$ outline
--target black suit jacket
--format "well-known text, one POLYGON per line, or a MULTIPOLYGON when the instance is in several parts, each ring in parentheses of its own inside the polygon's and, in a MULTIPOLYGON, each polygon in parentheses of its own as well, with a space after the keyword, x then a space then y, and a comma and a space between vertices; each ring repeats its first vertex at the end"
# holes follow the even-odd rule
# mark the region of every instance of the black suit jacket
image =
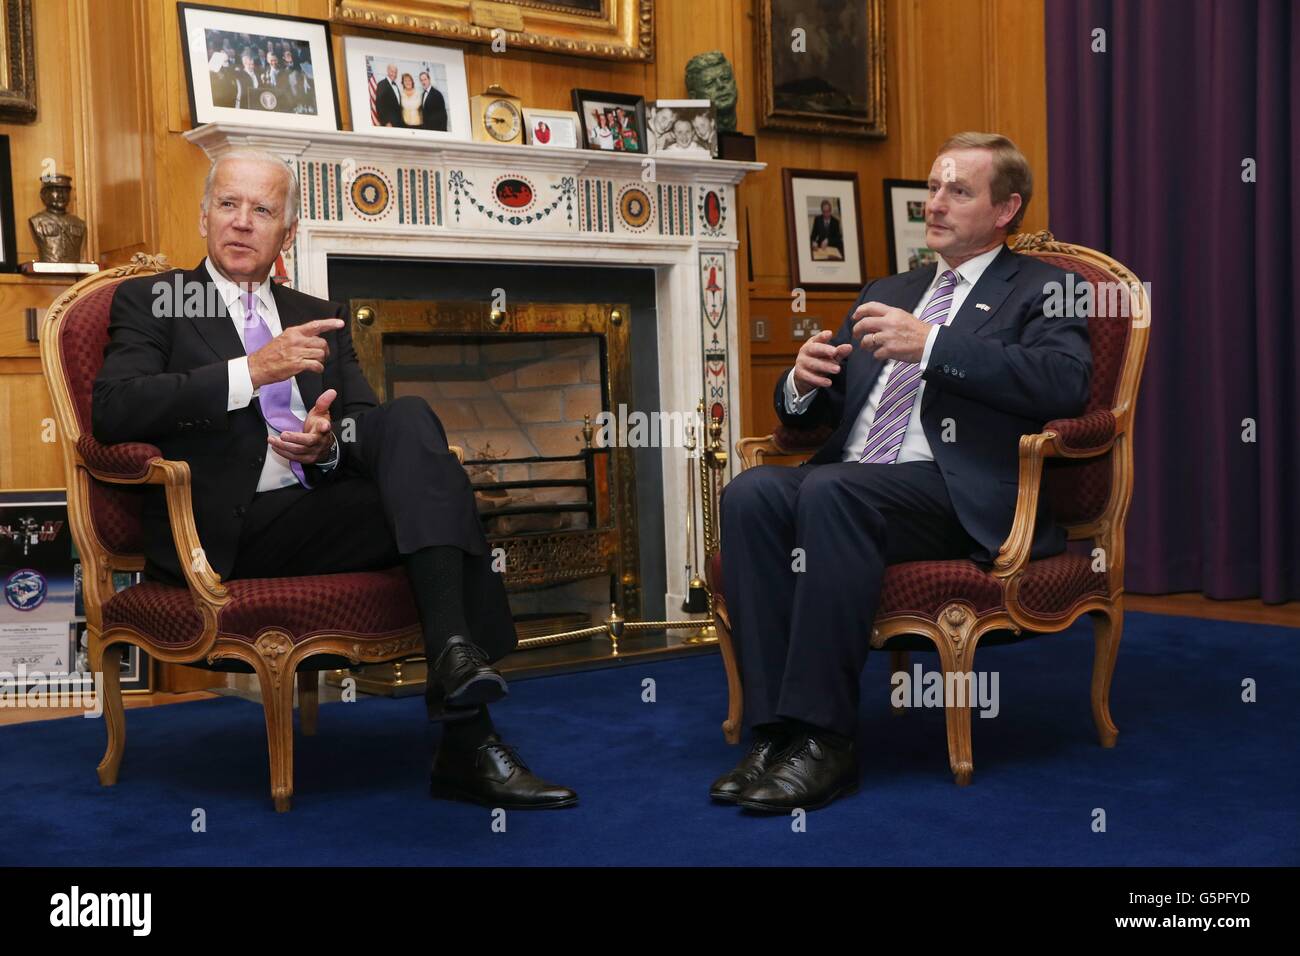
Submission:
MULTIPOLYGON (((986 269, 950 323, 938 331, 925 372, 920 420, 962 526, 983 548, 971 557, 990 562, 1010 532, 1018 486, 1018 448, 1021 435, 1039 432, 1048 420, 1081 414, 1088 397, 1092 361, 1084 317, 1046 317, 1043 310, 1051 282, 1065 282, 1067 273, 1036 258, 1018 255, 1005 248, 986 269), (955 440, 943 441, 946 421, 952 420, 955 440)), ((792 427, 833 426, 834 432, 807 464, 840 462, 846 441, 884 365, 852 335, 852 310, 831 342, 856 346, 829 388, 822 388, 802 415, 789 415, 783 402, 788 370, 777 383, 774 402, 781 421, 792 427)), ((865 287, 854 307, 871 300, 914 312, 938 268, 933 264, 906 273, 874 280, 865 287)), ((1041 499, 1031 554, 1034 559, 1062 552, 1065 545, 1065 531, 1051 523, 1046 501, 1041 499)))
MULTIPOLYGON (((190 462, 196 527, 210 566, 224 578, 232 571, 245 510, 254 496, 268 450, 266 425, 254 398, 247 407, 228 412, 228 361, 247 353, 204 264, 196 268, 125 280, 114 291, 104 362, 92 393, 92 433, 100 443, 135 441, 155 444, 166 458, 190 462), (202 296, 182 300, 215 308, 190 308, 176 318, 154 314, 162 289, 175 294, 178 277, 184 290, 202 289, 202 296)), ((346 327, 322 334, 330 348, 323 373, 304 371, 294 377, 307 409, 329 387, 338 391, 330 410, 337 441, 343 421, 379 404, 361 369, 346 327)), ((180 567, 170 531, 162 489, 150 487, 142 508, 148 564, 179 578, 180 567)), ((272 292, 283 328, 322 318, 348 318, 347 307, 273 284, 272 292)), ((346 442, 338 441, 340 463, 328 471, 307 465, 307 479, 315 484, 337 475, 348 452, 346 442)))
POLYGON ((421 104, 422 120, 422 129, 446 131, 448 127, 448 117, 444 99, 439 91, 432 86, 423 95, 421 104))
POLYGON ((404 128, 400 99, 386 77, 377 82, 375 104, 379 125, 384 126, 391 125, 396 128, 404 128))

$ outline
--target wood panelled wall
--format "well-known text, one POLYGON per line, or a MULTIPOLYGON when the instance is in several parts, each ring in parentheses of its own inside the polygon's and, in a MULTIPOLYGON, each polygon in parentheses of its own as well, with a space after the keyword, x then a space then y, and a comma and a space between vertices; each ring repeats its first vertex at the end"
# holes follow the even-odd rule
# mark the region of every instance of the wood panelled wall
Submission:
MULTIPOLYGON (((1022 145, 1037 174, 1036 196, 1024 224, 1029 231, 1046 226, 1046 124, 1042 0, 887 0, 887 138, 864 140, 759 130, 755 45, 755 0, 657 0, 655 63, 633 64, 525 53, 493 54, 484 46, 464 45, 471 93, 498 81, 528 105, 568 109, 572 87, 633 91, 650 99, 685 96, 684 65, 697 52, 722 49, 735 68, 740 91, 740 131, 757 135, 758 158, 769 166, 740 187, 740 330, 735 366, 749 394, 736 435, 766 432, 774 421, 770 398, 776 377, 792 360, 798 344, 791 336, 791 295, 781 177, 782 167, 854 170, 859 174, 868 276, 883 275, 887 261, 881 180, 888 177, 924 178, 937 145, 952 132, 966 129, 1001 130, 1022 145), (769 341, 750 345, 749 318, 767 318, 769 341)), ((181 134, 190 124, 175 0, 42 0, 34 5, 40 113, 34 125, 0 125, 11 138, 20 255, 29 259, 36 252, 25 219, 39 209, 39 161, 48 155, 75 178, 73 209, 90 224, 87 255, 107 265, 125 262, 134 251, 163 251, 177 264, 195 264, 205 252, 196 222, 207 161, 181 134)), ((56 447, 40 441, 39 420, 50 413, 34 345, 23 341, 22 306, 47 304, 61 288, 7 278, 0 285, 0 487, 58 487, 64 483, 56 447)), ((327 19, 331 0, 220 0, 220 6, 327 19)), ((828 325, 839 324, 854 294, 810 294, 809 313, 828 325)), ((343 61, 342 37, 356 29, 334 24, 336 75, 343 61)), ((346 85, 338 84, 345 129, 350 127, 346 85)))

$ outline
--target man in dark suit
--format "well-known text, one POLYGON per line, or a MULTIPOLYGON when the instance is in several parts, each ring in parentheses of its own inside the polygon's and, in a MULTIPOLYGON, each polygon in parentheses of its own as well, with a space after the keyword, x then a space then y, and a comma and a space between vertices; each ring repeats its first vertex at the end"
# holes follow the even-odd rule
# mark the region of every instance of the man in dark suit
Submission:
MULTIPOLYGON (((449 448, 443 426, 424 400, 405 396, 380 405, 365 378, 351 343, 345 307, 270 282, 276 256, 290 248, 296 231, 299 190, 292 168, 270 153, 244 150, 223 154, 209 170, 199 222, 209 255, 197 268, 123 281, 115 290, 103 367, 93 389, 92 432, 101 443, 140 441, 156 444, 165 457, 190 462, 194 515, 203 553, 182 560, 205 561, 222 579, 324 574, 405 565, 421 621, 430 669, 426 703, 430 719, 446 723, 430 784, 433 794, 503 807, 532 808, 572 805, 574 792, 539 781, 496 734, 485 706, 506 694, 506 682, 490 664, 516 647, 516 636, 503 582, 494 570, 467 475, 449 448)), ((162 494, 152 494, 142 505, 146 536, 146 575, 179 584, 181 573, 162 494)))
POLYGON ((844 254, 844 248, 842 230, 840 220, 832 215, 832 203, 828 200, 822 200, 821 205, 821 215, 814 220, 810 238, 813 250, 829 248, 837 249, 842 259, 844 254))
POLYGON ((403 129, 400 88, 398 84, 398 70, 395 64, 388 64, 386 78, 377 82, 375 97, 375 106, 379 125, 403 129))
POLYGON ((258 94, 261 84, 259 79, 254 56, 250 48, 245 48, 241 55, 241 66, 235 75, 238 84, 237 107, 243 109, 261 109, 262 107, 258 99, 258 94))
MULTIPOLYGON (((712 797, 762 812, 821 807, 859 786, 855 742, 859 686, 886 565, 909 560, 963 558, 990 563, 1010 530, 1017 494, 1018 440, 1053 418, 1077 415, 1086 403, 1092 366, 1084 318, 1046 316, 1043 303, 1066 272, 1008 250, 1003 242, 1018 227, 1032 194, 1032 177, 1025 158, 1005 136, 965 132, 945 142, 931 170, 925 216, 927 245, 939 255, 938 263, 869 283, 837 332, 822 331, 806 342, 775 390, 776 413, 789 427, 831 426, 831 437, 803 467, 759 466, 739 474, 722 492, 721 521, 724 586, 743 673, 746 718, 754 743, 739 765, 712 784, 712 797)), ((1062 552, 1065 532, 1052 524, 1044 502, 1037 519, 1032 557, 1062 552)))
POLYGON ((422 129, 444 131, 448 130, 448 117, 444 98, 438 90, 432 85, 430 74, 422 71, 419 76, 422 85, 421 104, 421 125, 422 129))

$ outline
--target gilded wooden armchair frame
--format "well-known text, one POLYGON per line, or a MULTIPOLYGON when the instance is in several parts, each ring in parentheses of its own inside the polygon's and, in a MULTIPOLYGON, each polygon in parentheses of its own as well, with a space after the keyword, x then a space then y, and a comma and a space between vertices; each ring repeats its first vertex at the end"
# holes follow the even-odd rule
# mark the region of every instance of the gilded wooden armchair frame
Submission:
MULTIPOLYGON (((1061 256, 1098 269, 1126 291, 1130 324, 1110 411, 1115 423, 1105 440, 1082 448, 1067 442, 1057 428, 1022 436, 1019 447, 1019 490, 1012 525, 990 572, 1003 587, 1004 606, 978 614, 970 602, 955 594, 934 616, 882 615, 869 638, 872 649, 889 649, 890 640, 903 635, 919 635, 935 645, 944 675, 971 672, 977 646, 985 635, 995 631, 1049 633, 1064 630, 1085 613, 1093 617, 1094 659, 1091 682, 1091 710, 1101 746, 1114 747, 1119 732, 1110 714, 1109 693, 1123 626, 1124 531, 1133 485, 1132 433, 1135 404, 1148 341, 1151 315, 1147 292, 1135 275, 1115 259, 1089 248, 1057 241, 1048 232, 1015 237, 1013 250, 1061 263, 1061 256), (1038 613, 1021 603, 1020 590, 1027 571, 1045 463, 1050 459, 1089 459, 1112 453, 1110 490, 1105 506, 1093 520, 1065 525, 1069 540, 1091 539, 1108 569, 1108 593, 1089 597, 1057 614, 1038 613)), ((743 702, 741 677, 724 596, 717 581, 710 580, 714 614, 728 685, 730 704, 722 728, 728 742, 739 742, 743 702)), ((950 766, 957 784, 968 785, 973 773, 970 701, 963 706, 947 701, 945 711, 950 766)), ((826 434, 805 442, 787 430, 762 437, 744 437, 737 442, 736 451, 744 469, 764 462, 765 457, 804 455, 816 450, 826 434)), ((891 671, 907 670, 906 651, 891 651, 891 671)), ((1078 418, 1048 424, 1079 423, 1078 418)))

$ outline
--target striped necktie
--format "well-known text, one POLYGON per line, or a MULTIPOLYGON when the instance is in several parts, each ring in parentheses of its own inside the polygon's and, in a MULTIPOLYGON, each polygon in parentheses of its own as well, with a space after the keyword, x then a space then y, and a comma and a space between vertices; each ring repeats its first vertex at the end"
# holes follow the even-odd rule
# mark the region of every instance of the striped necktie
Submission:
MULTIPOLYGON (((265 420, 278 433, 284 431, 302 432, 304 421, 291 412, 292 396, 292 378, 281 381, 265 384, 259 389, 258 406, 265 420)), ((245 309, 244 334, 245 352, 250 355, 271 341, 272 336, 268 325, 260 314, 258 298, 254 292, 244 293, 242 298, 245 309)), ((306 477, 302 464, 296 461, 289 461, 290 468, 299 483, 308 488, 313 487, 306 477)))
MULTIPOLYGON (((901 449, 917 393, 920 388, 921 370, 919 364, 895 361, 868 433, 867 441, 859 459, 860 463, 894 463, 901 449)), ((941 275, 935 293, 920 317, 922 321, 936 325, 945 325, 957 283, 957 274, 949 269, 941 275)))

